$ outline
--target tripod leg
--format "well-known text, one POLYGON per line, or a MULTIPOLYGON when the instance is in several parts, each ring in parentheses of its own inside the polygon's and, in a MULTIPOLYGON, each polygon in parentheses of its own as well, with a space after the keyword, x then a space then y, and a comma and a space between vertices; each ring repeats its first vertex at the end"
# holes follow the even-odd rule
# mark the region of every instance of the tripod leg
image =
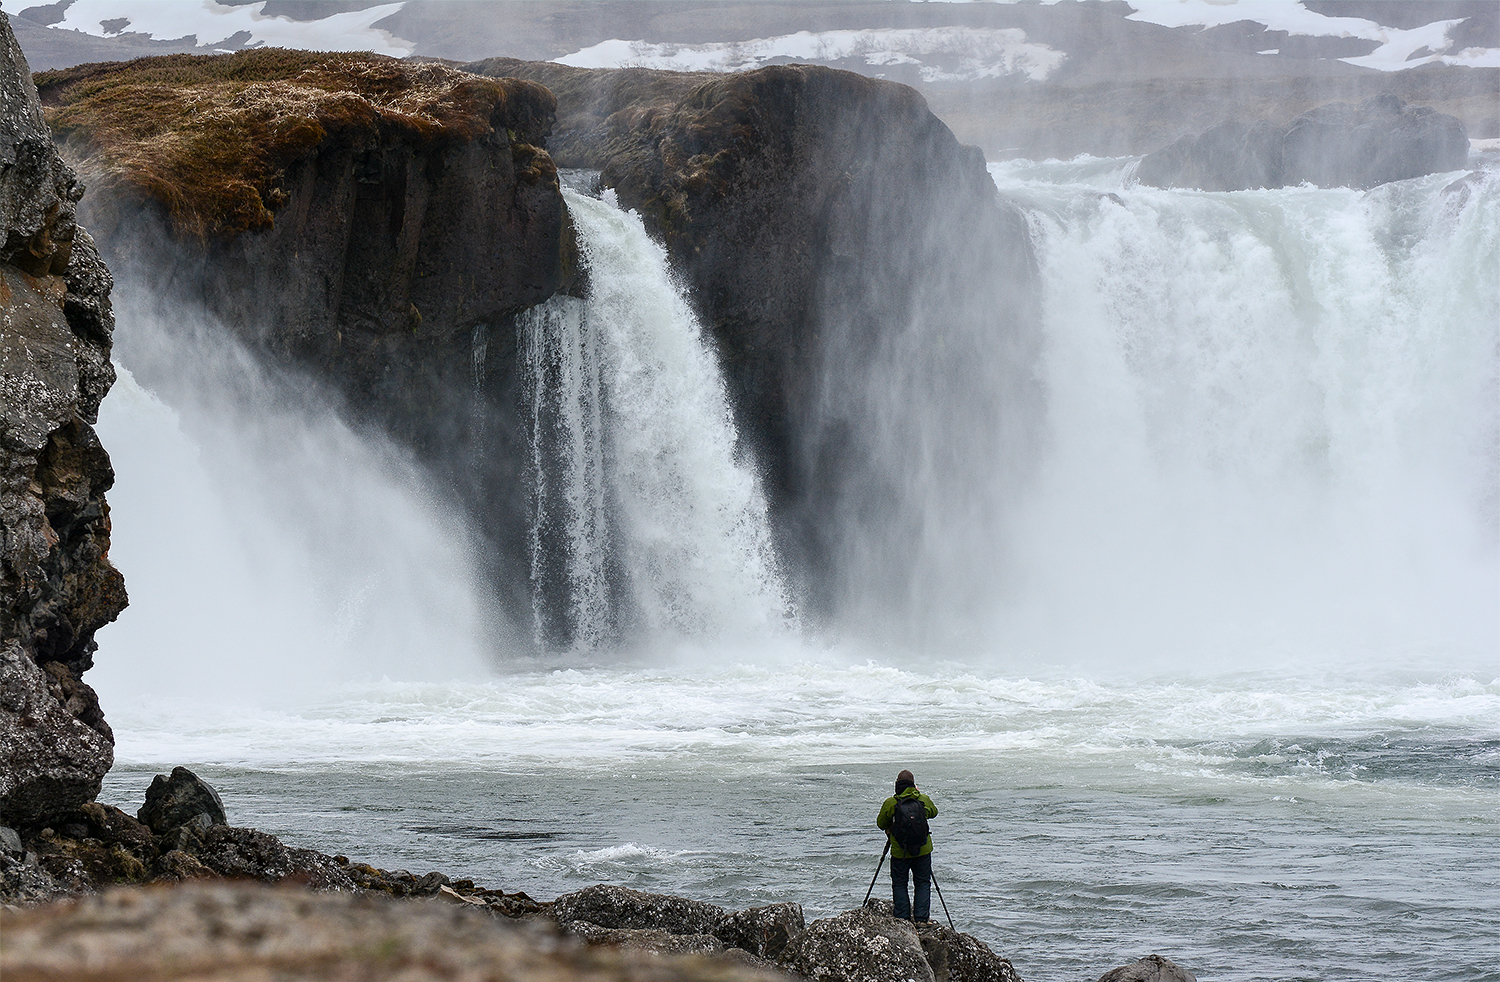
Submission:
POLYGON ((941 903, 945 914, 950 924, 950 928, 956 932, 956 928, 947 907, 941 890, 934 875, 932 878, 932 884, 938 894, 941 903))
POLYGON ((872 878, 869 888, 862 904, 867 903, 873 891, 873 888, 881 870, 890 847, 890 839, 887 837, 877 868, 872 878))

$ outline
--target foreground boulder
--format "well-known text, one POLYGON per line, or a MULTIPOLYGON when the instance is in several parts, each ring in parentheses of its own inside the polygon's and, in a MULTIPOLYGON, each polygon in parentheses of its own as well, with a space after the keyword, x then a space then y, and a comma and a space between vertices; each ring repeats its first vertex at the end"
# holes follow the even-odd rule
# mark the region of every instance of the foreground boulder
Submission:
POLYGON ((1465 127, 1459 119, 1424 107, 1407 107, 1398 97, 1387 95, 1367 100, 1358 106, 1338 102, 1315 108, 1282 125, 1266 121, 1227 121, 1199 135, 1184 137, 1143 159, 1136 175, 1142 183, 1154 186, 1221 191, 1292 186, 1305 183, 1326 187, 1370 188, 1383 183, 1466 167, 1470 142, 1465 127))
POLYGON ((928 961, 916 928, 909 922, 889 917, 869 907, 815 922, 801 935, 790 943, 782 955, 781 962, 787 969, 814 982, 833 980, 840 982, 934 982, 936 977, 928 961))
POLYGON ((0 951, 0 974, 9 982, 35 982, 63 978, 87 982, 125 979, 190 978, 223 982, 271 978, 294 980, 349 978, 419 982, 457 979, 618 982, 767 982, 782 977, 729 961, 697 957, 665 958, 627 950, 586 946, 557 937, 542 925, 520 925, 442 902, 398 903, 385 899, 272 888, 242 884, 189 884, 172 889, 120 889, 80 901, 18 913, 0 912, 5 944, 0 951))
POLYGON ((1022 982, 1009 960, 996 955, 981 940, 931 922, 919 925, 892 917, 883 904, 871 903, 862 908, 816 922, 789 944, 778 962, 783 968, 809 979, 845 982, 880 982, 893 979, 945 982, 1022 982))
POLYGON ((113 737, 94 692, 81 676, 93 663, 96 630, 113 620, 127 604, 122 576, 109 562, 109 514, 104 495, 115 479, 109 459, 94 431, 99 404, 115 379, 109 359, 113 326, 109 295, 112 282, 88 234, 75 223, 75 207, 84 190, 52 145, 27 65, 4 14, 0 12, 0 825, 34 829, 94 798, 113 760, 113 737))
POLYGON ((1114 969, 1101 976, 1098 982, 1197 982, 1195 974, 1156 954, 1152 954, 1130 965, 1114 969))
POLYGON ((600 884, 558 897, 553 903, 552 915, 559 923, 584 922, 604 928, 641 929, 658 929, 679 935, 711 934, 728 913, 724 908, 705 902, 671 896, 645 893, 618 886, 600 884))

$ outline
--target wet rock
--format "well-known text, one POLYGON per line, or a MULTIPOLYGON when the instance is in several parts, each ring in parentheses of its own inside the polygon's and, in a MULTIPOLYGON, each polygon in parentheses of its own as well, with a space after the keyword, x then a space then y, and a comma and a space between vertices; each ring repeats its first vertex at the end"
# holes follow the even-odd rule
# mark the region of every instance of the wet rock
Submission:
POLYGON ((271 883, 289 880, 317 889, 352 890, 356 884, 332 858, 313 850, 288 847, 275 837, 255 830, 216 825, 202 831, 202 845, 191 851, 205 867, 226 878, 249 878, 271 883))
POLYGON ((0 826, 0 855, 15 857, 20 857, 24 855, 24 846, 18 833, 12 828, 0 826))
POLYGON ((606 928, 584 921, 571 921, 560 925, 567 933, 583 939, 592 945, 608 945, 635 949, 656 953, 715 953, 725 950, 725 945, 718 938, 708 934, 678 934, 659 929, 640 929, 606 928))
POLYGON ((179 850, 170 850, 159 857, 152 866, 153 882, 164 882, 168 883, 202 879, 218 879, 218 875, 190 854, 179 850))
POLYGON ((170 777, 158 774, 147 789, 144 804, 138 813, 139 820, 159 835, 177 827, 190 824, 209 825, 226 825, 226 817, 222 801, 214 789, 185 767, 173 767, 170 777))
POLYGON ((76 226, 75 207, 84 190, 52 145, 27 65, 4 14, 0 12, 0 821, 24 833, 44 826, 94 797, 113 760, 113 737, 92 690, 81 678, 93 662, 95 631, 115 618, 126 603, 122 577, 108 561, 109 519, 104 496, 115 476, 92 428, 100 402, 115 377, 108 357, 113 324, 109 304, 110 280, 87 234, 76 226))
POLYGON ((552 915, 559 923, 584 922, 603 928, 642 930, 659 930, 678 935, 711 935, 728 914, 725 909, 716 905, 690 899, 645 893, 618 886, 600 884, 559 897, 553 902, 552 915))
POLYGON ((728 947, 741 949, 757 957, 772 960, 777 959, 790 941, 805 929, 804 913, 799 903, 778 903, 727 914, 714 930, 714 935, 728 947))
POLYGON ((1308 111, 1285 123, 1228 121, 1196 136, 1186 136, 1143 159, 1136 174, 1141 183, 1159 187, 1181 187, 1217 191, 1294 186, 1305 182, 1324 187, 1370 188, 1387 182, 1464 168, 1467 162, 1470 141, 1463 123, 1456 118, 1425 107, 1407 106, 1395 95, 1383 95, 1356 105, 1334 102, 1308 111))
POLYGON ((888 917, 869 907, 814 922, 800 935, 788 944, 778 962, 784 968, 814 982, 833 980, 840 982, 935 982, 936 978, 925 954, 916 928, 909 922, 888 917))
POLYGON ((502 921, 482 912, 440 902, 398 902, 383 898, 268 888, 254 884, 194 883, 163 889, 120 889, 72 903, 19 912, 1 911, 0 976, 11 982, 66 978, 78 982, 187 977, 213 982, 248 982, 259 979, 360 979, 369 982, 434 982, 438 980, 517 979, 545 982, 786 982, 784 976, 701 955, 677 957, 606 946, 588 946, 557 936, 542 925, 502 921))
POLYGON ((1009 960, 996 955, 991 949, 976 937, 933 923, 920 926, 919 933, 923 950, 938 982, 1021 982, 1020 977, 1009 960))
POLYGON ((1019 213, 1000 199, 978 148, 962 146, 916 91, 903 85, 816 66, 788 65, 717 75, 583 70, 494 59, 469 66, 472 70, 534 77, 556 87, 564 130, 558 138, 575 164, 601 168, 601 181, 640 214, 690 288, 719 354, 741 437, 761 466, 781 556, 795 579, 807 584, 803 616, 831 613, 854 597, 880 597, 870 617, 901 609, 884 598, 909 598, 912 582, 923 582, 924 537, 931 534, 926 496, 905 490, 878 448, 895 444, 932 448, 933 481, 955 488, 996 479, 973 465, 981 459, 1026 473, 1032 455, 1017 423, 1040 393, 1031 370, 1038 347, 1038 286, 1029 234, 1019 213), (972 454, 972 441, 955 446, 956 418, 998 435, 988 455, 972 454), (889 390, 919 376, 917 362, 956 382, 944 392, 889 390), (916 400, 930 406, 941 427, 888 408, 916 400))
POLYGON ((1191 972, 1178 966, 1171 961, 1157 954, 1152 954, 1130 965, 1114 969, 1101 976, 1098 982, 1196 982, 1196 976, 1191 972))

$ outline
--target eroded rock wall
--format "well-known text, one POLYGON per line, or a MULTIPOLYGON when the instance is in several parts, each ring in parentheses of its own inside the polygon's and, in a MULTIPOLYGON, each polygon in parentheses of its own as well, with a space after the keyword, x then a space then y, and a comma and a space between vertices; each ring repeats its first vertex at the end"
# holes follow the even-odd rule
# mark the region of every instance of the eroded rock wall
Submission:
POLYGON ((330 394, 356 425, 375 425, 417 454, 468 512, 491 546, 479 551, 494 564, 497 589, 516 614, 529 618, 526 549, 525 429, 519 418, 514 315, 568 286, 575 247, 555 168, 543 147, 556 109, 552 95, 540 85, 515 79, 482 79, 435 65, 417 65, 366 55, 246 54, 219 58, 150 59, 124 66, 93 66, 42 77, 42 93, 71 161, 107 189, 89 217, 122 285, 159 300, 159 318, 167 325, 205 311, 251 348, 330 394), (197 164, 189 152, 153 159, 154 146, 228 145, 237 132, 215 133, 209 114, 163 113, 165 133, 145 136, 120 107, 135 87, 164 78, 181 106, 209 100, 224 114, 243 114, 236 126, 305 134, 242 166, 231 154, 197 164), (189 180, 220 189, 196 207, 189 180))
POLYGON ((4 14, 0 13, 0 268, 0 590, 0 825, 35 827, 93 798, 113 761, 113 737, 92 688, 81 680, 96 652, 95 631, 115 618, 127 604, 123 578, 108 560, 110 522, 104 495, 114 478, 109 458, 93 430, 100 402, 115 378, 109 359, 113 322, 109 299, 111 279, 88 234, 75 223, 75 207, 84 190, 52 145, 27 65, 4 14))
MULTIPOLYGON (((863 596, 884 607, 922 581, 927 501, 977 499, 1028 466, 1027 407, 1038 398, 1032 372, 1038 335, 1036 265, 1023 219, 999 198, 979 149, 961 145, 915 89, 832 69, 795 64, 715 77, 626 70, 597 72, 497 59, 468 68, 521 75, 559 87, 559 142, 571 163, 599 168, 623 206, 637 209, 665 243, 717 344, 742 436, 762 463, 783 554, 798 577, 807 609, 834 612, 863 596), (914 483, 917 470, 931 476, 931 485, 914 483)), ((986 533, 970 528, 966 538, 982 543, 986 533)))

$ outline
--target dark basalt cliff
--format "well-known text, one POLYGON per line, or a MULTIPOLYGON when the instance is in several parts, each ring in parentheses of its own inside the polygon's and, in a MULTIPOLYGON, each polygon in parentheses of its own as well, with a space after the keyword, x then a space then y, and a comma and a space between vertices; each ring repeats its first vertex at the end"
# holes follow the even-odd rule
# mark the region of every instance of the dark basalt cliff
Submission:
POLYGON ((1462 121, 1429 108, 1405 106, 1397 96, 1385 95, 1359 104, 1333 103, 1318 107, 1287 122, 1229 120, 1196 136, 1184 137, 1142 159, 1137 175, 1142 184, 1219 191, 1294 186, 1305 182, 1323 187, 1340 186, 1365 189, 1387 182, 1465 168, 1470 144, 1462 121))
POLYGON ((949 484, 992 477, 964 471, 970 460, 1024 455, 1013 442, 979 447, 937 420, 945 415, 1018 429, 990 394, 1029 392, 1036 281, 1023 221, 999 201, 978 150, 961 146, 912 88, 833 70, 791 65, 732 76, 587 71, 501 60, 467 66, 473 73, 370 56, 254 51, 219 57, 176 56, 44 74, 40 94, 66 155, 102 190, 90 220, 122 280, 147 284, 166 305, 182 299, 200 303, 258 349, 332 384, 357 419, 374 422, 411 447, 450 484, 488 540, 503 604, 529 619, 525 410, 519 395, 515 313, 571 286, 574 248, 553 162, 541 144, 549 139, 572 165, 599 167, 625 206, 639 209, 686 279, 723 359, 742 437, 762 464, 782 550, 815 607, 838 599, 845 569, 883 570, 901 592, 923 519, 902 475, 881 472, 890 443, 912 448, 949 484), (896 412, 935 372, 953 381, 936 413, 896 412), (880 546, 854 557, 848 547, 874 530, 880 546))
POLYGON ((820 609, 841 604, 849 577, 883 571, 874 592, 906 593, 923 521, 904 474, 886 472, 886 461, 919 457, 948 493, 994 478, 993 457, 1007 457, 1017 471, 1027 466, 1018 407, 1035 397, 1032 375, 1037 309, 1034 261, 1023 219, 999 199, 979 150, 961 145, 913 88, 840 71, 796 64, 731 75, 686 75, 638 70, 584 70, 495 58, 466 68, 537 79, 559 92, 558 142, 570 164, 598 168, 623 205, 638 209, 684 275, 720 352, 741 430, 763 460, 783 553, 804 579, 802 592, 820 609), (931 391, 933 378, 948 379, 946 391, 931 391))
POLYGON ((27 65, 4 15, 0 13, 0 520, 0 825, 32 827, 92 799, 113 761, 113 738, 92 689, 80 679, 93 662, 95 630, 114 619, 127 604, 123 580, 108 560, 110 524, 104 494, 114 480, 110 461, 92 429, 100 402, 115 378, 109 359, 113 323, 109 298, 111 280, 87 232, 75 224, 75 205, 84 190, 51 143, 27 65))
POLYGON ((434 64, 412 64, 376 56, 260 50, 215 57, 172 56, 116 65, 95 65, 40 75, 41 94, 66 155, 103 191, 89 219, 123 283, 144 284, 161 299, 168 323, 186 303, 203 307, 254 348, 327 384, 346 402, 352 418, 381 426, 433 468, 480 522, 496 557, 524 555, 525 484, 516 469, 525 457, 515 413, 513 315, 563 289, 572 265, 572 241, 554 165, 542 148, 556 107, 552 95, 540 85, 514 79, 482 79, 434 64))

